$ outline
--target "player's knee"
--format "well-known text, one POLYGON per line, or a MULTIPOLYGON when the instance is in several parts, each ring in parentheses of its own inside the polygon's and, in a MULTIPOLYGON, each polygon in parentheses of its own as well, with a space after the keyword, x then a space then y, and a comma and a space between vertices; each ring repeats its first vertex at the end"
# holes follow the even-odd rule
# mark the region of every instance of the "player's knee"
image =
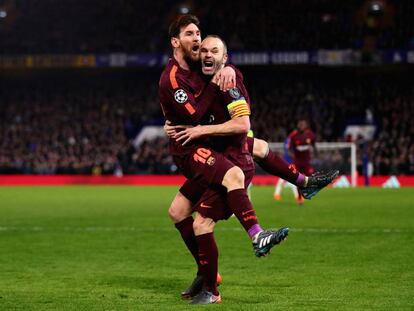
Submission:
POLYGON ((263 140, 254 138, 253 153, 253 155, 255 159, 259 159, 259 160, 264 158, 267 156, 269 147, 267 142, 263 140))
POLYGON ((193 223, 193 228, 195 235, 200 235, 210 233, 214 231, 215 222, 211 219, 210 218, 206 218, 198 214, 197 214, 195 219, 193 223))
POLYGON ((185 219, 186 218, 182 218, 180 214, 181 214, 179 208, 177 208, 177 206, 173 204, 172 203, 168 211, 169 216, 171 220, 175 223, 177 223, 185 219))
POLYGON ((225 176, 224 176, 222 184, 226 187, 228 191, 234 190, 235 189, 244 188, 244 179, 245 177, 243 172, 239 167, 235 166, 234 166, 226 172, 225 176))
POLYGON ((169 209, 168 212, 169 216, 174 223, 177 223, 181 221, 190 216, 191 216, 192 212, 192 205, 190 201, 184 196, 180 193, 178 193, 171 204, 169 209))
POLYGON ((193 230, 196 235, 200 233, 199 232, 203 229, 203 225, 202 221, 196 218, 193 223, 193 230))

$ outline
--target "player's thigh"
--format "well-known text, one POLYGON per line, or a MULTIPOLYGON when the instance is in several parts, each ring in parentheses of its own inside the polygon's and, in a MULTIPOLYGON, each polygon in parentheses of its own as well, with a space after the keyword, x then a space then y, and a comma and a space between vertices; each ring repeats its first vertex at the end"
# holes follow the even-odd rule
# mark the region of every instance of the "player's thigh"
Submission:
POLYGON ((259 139, 255 138, 253 143, 253 147, 252 150, 253 150, 252 154, 254 158, 260 160, 260 159, 264 159, 268 153, 268 144, 266 141, 259 139))

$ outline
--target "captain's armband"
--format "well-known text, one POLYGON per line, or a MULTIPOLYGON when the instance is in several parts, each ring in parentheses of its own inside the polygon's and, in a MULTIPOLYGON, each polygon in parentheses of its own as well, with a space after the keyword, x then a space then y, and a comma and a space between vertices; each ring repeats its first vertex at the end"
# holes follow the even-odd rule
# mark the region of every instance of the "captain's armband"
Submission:
POLYGON ((227 106, 231 119, 242 116, 247 116, 251 115, 250 108, 244 97, 240 97, 238 100, 234 101, 228 105, 227 106))

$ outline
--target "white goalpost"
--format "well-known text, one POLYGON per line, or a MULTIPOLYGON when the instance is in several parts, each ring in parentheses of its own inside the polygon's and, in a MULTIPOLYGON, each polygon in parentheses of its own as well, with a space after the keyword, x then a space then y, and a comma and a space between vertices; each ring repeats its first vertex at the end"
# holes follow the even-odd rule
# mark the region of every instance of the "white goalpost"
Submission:
MULTIPOLYGON (((315 169, 322 170, 332 169, 336 168, 340 170, 340 175, 346 175, 350 176, 352 188, 357 186, 357 148, 355 143, 345 142, 320 142, 315 144, 319 152, 318 157, 312 157, 312 164, 315 169)), ((272 150, 278 152, 281 157, 283 154, 283 143, 277 142, 273 142, 268 144, 272 150)))

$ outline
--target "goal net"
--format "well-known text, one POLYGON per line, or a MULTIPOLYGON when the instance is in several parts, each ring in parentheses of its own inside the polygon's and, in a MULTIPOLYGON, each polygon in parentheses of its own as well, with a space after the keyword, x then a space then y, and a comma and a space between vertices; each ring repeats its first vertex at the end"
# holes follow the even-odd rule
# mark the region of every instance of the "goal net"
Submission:
MULTIPOLYGON (((311 162, 315 170, 320 170, 339 169, 341 175, 349 176, 352 187, 356 187, 357 183, 357 161, 356 152, 357 148, 355 143, 339 142, 320 142, 315 144, 318 150, 318 157, 313 156, 311 162)), ((269 147, 274 151, 278 152, 281 157, 284 153, 283 148, 283 143, 273 142, 275 143, 269 143, 269 147)))

